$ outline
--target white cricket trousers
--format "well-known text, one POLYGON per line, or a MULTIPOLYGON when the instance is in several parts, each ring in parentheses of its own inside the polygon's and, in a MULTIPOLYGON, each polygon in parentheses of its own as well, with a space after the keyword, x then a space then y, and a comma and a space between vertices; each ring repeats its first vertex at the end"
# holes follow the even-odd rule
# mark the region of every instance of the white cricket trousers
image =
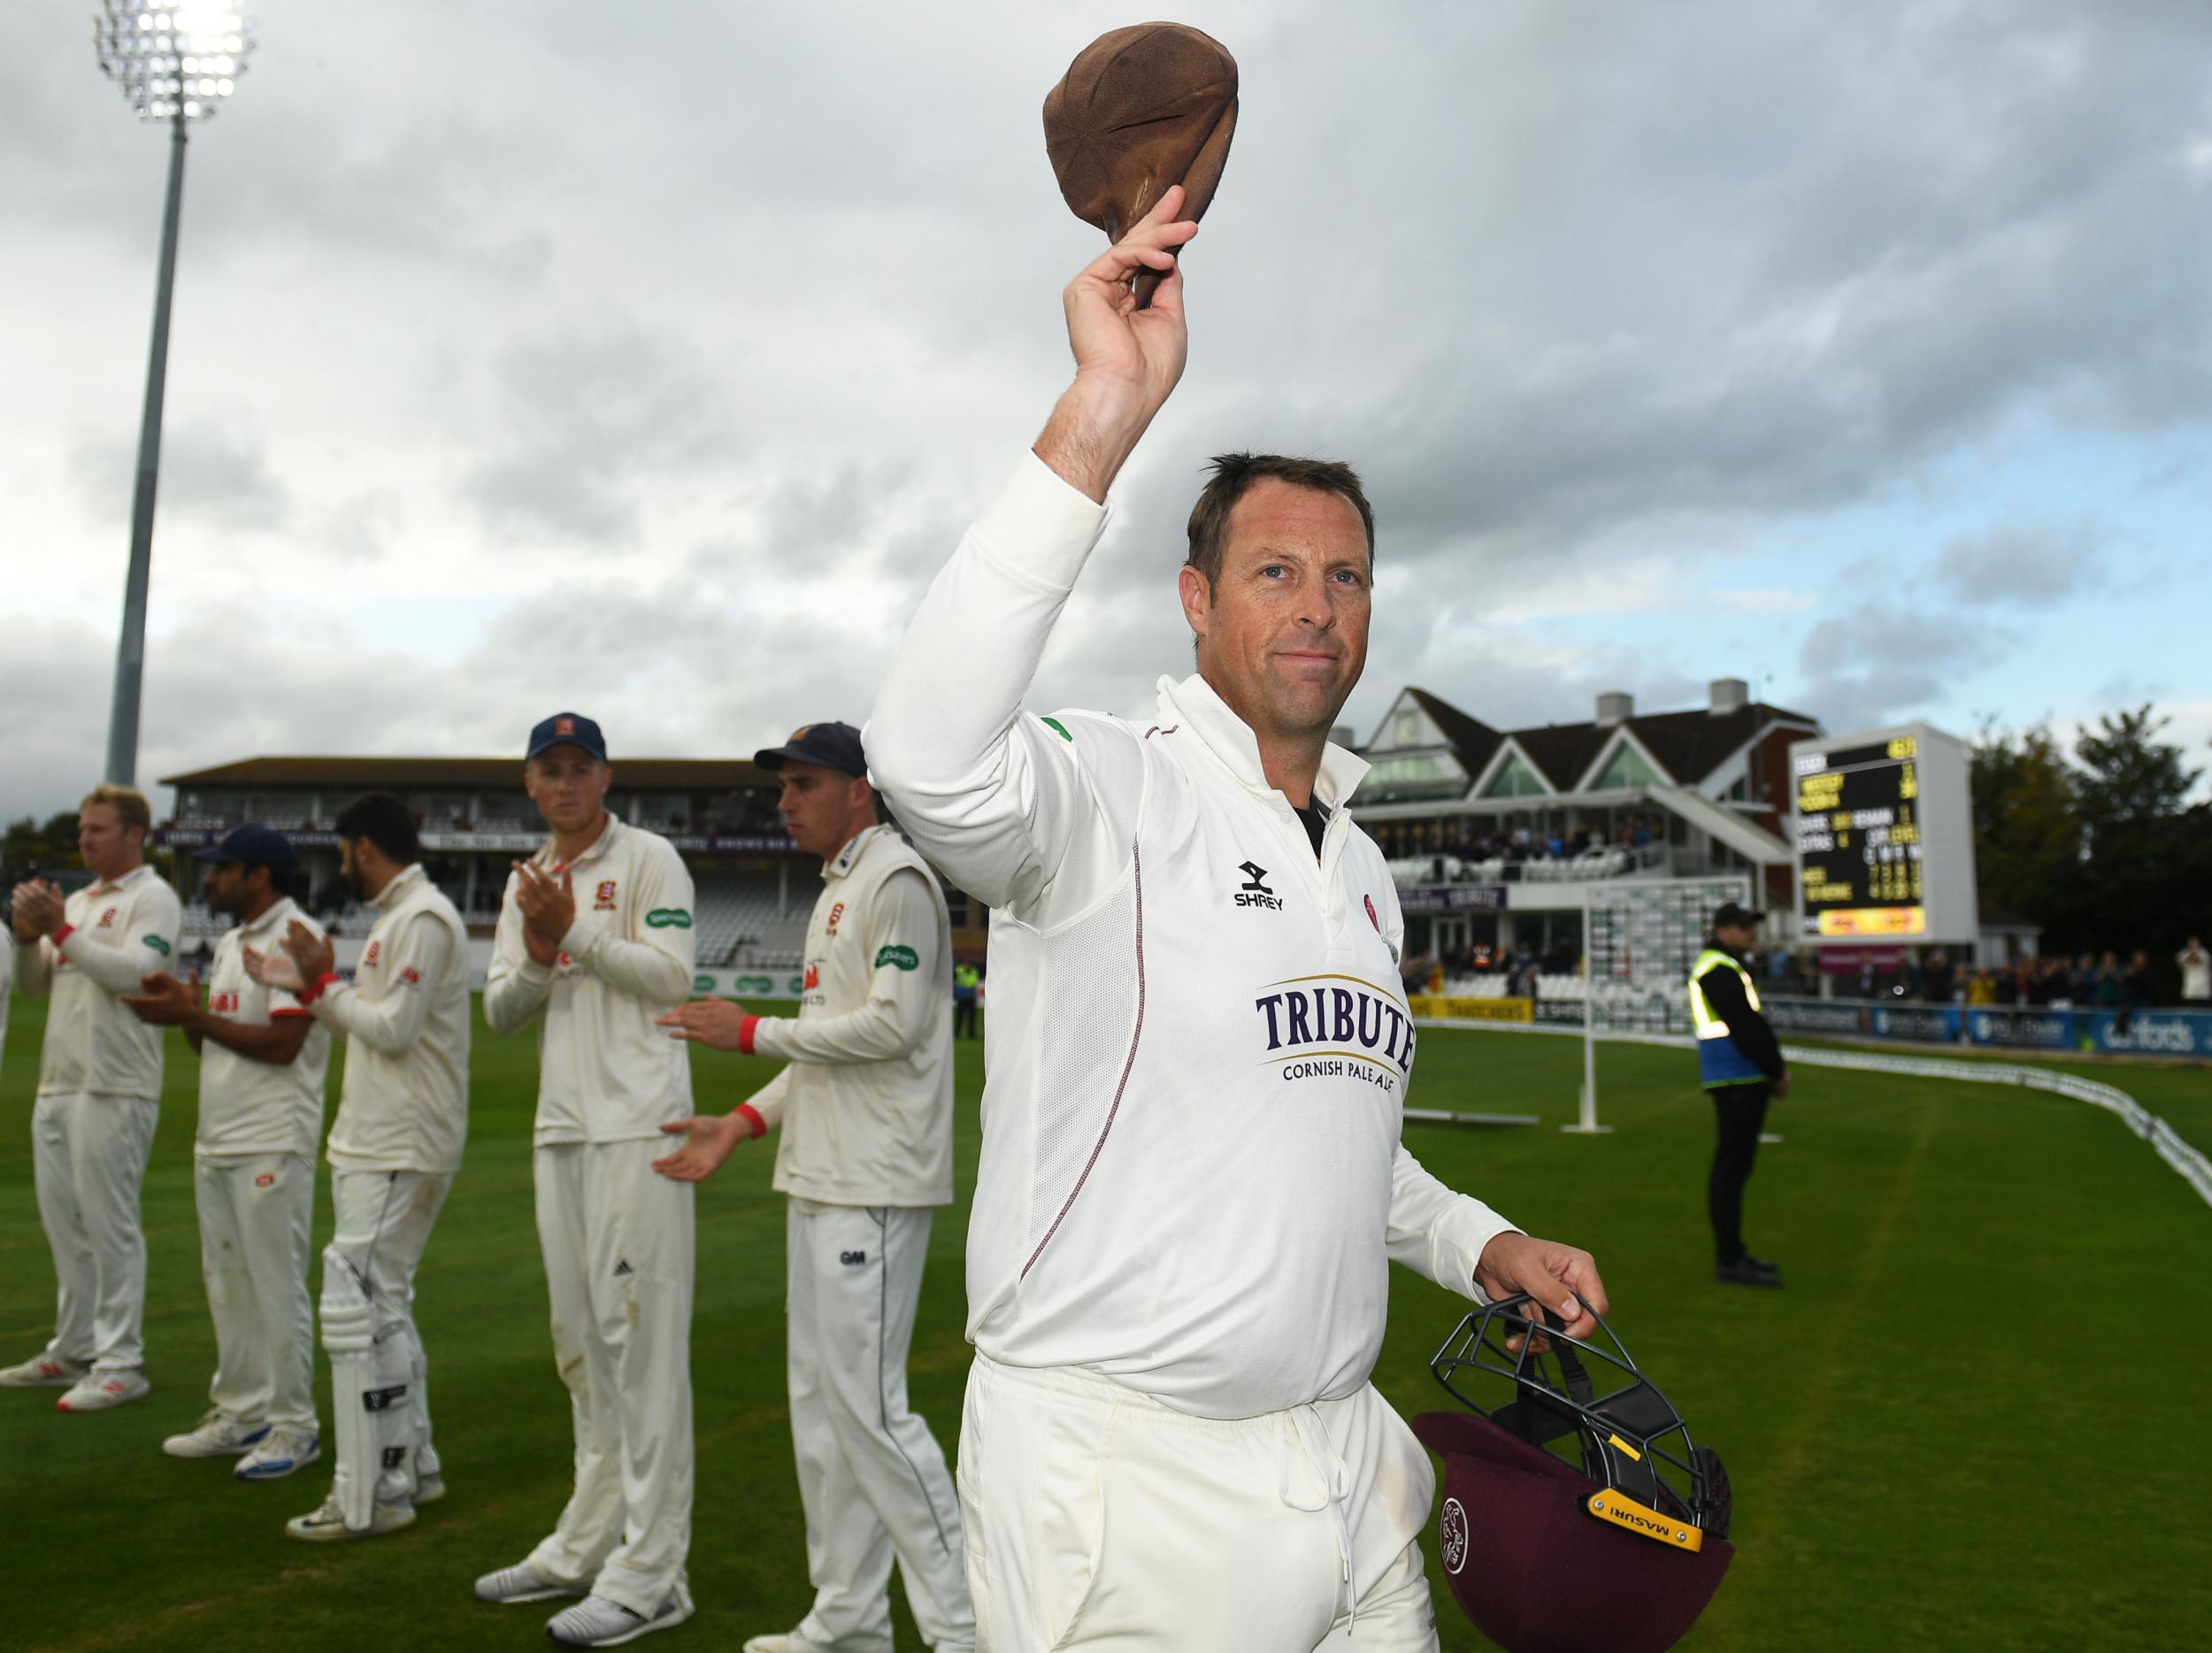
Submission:
POLYGON ((541 1146, 534 1150, 536 1215, 548 1281, 557 1367, 571 1395, 574 1436, 574 1488, 554 1530, 527 1557, 531 1567, 548 1580, 603 1596, 649 1618, 686 1580, 695 1474, 689 1341, 695 1281, 694 1188, 655 1174, 650 1164, 665 1148, 658 1140, 541 1146))
POLYGON ((318 1436, 313 1384, 314 1320, 308 1284, 315 1182, 314 1162, 304 1155, 278 1154, 240 1158, 197 1158, 195 1180, 204 1281, 216 1337, 218 1365, 210 1389, 210 1402, 222 1415, 242 1423, 318 1436))
POLYGON ((46 1353, 104 1372, 143 1367, 142 1321, 146 1276, 146 1251, 140 1211, 141 1190, 158 1117, 157 1101, 143 1097, 62 1094, 38 1096, 33 1114, 34 1167, 37 1204, 51 1251, 58 1285, 57 1329, 46 1353))
POLYGON ((1433 1472, 1419 1442, 1371 1384, 1348 1397, 1231 1421, 1193 1417, 1097 1375, 1070 1368, 1022 1369, 977 1357, 967 1389, 958 1469, 980 1650, 1112 1649, 1116 1653, 1302 1653, 1338 1648, 1432 1653, 1439 1644, 1418 1542, 1433 1496, 1433 1472))
POLYGON ((946 1460, 927 1424, 909 1404, 906 1368, 932 1224, 929 1208, 829 1206, 793 1200, 787 1216, 787 1367, 790 1413, 815 1602, 797 1632, 806 1641, 839 1653, 889 1653, 893 1644, 888 1587, 895 1556, 917 1627, 932 1648, 965 1650, 975 1642, 975 1620, 968 1593, 958 1499, 946 1460))
MULTIPOLYGON (((330 1172, 334 1232, 324 1255, 326 1276, 334 1253, 343 1257, 369 1300, 380 1371, 400 1367, 387 1344, 403 1352, 411 1450, 405 1464, 411 1499, 415 1484, 442 1472, 434 1447, 426 1394, 426 1355, 413 1318, 414 1277, 452 1181, 451 1174, 406 1171, 339 1171, 330 1172)), ((356 1403, 334 1389, 334 1407, 356 1403)), ((326 1325, 331 1284, 325 1280, 326 1325)), ((367 1465, 365 1472, 374 1477, 378 1468, 367 1465)))

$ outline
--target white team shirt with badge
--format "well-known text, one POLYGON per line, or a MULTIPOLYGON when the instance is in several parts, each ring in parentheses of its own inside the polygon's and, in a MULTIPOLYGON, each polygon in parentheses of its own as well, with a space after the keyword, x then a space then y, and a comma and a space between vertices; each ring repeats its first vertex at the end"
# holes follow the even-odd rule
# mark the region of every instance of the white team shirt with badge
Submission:
MULTIPOLYGON (((568 867, 577 915, 550 968, 530 959, 512 874, 504 892, 485 998, 486 1022, 503 1035, 538 1019, 541 1084, 534 1140, 539 1145, 658 1140, 660 1126, 690 1116, 693 1109, 688 1052, 655 1019, 689 997, 695 974, 694 888, 688 870, 667 840, 610 816, 599 839, 568 867)), ((550 842, 533 857, 537 865, 558 875, 550 842)))
POLYGON ((466 1135, 471 1011, 465 925, 451 903, 416 863, 397 875, 372 902, 379 911, 351 984, 332 982, 308 1001, 319 1023, 349 1037, 340 1103, 325 1151, 334 1170, 348 1172, 413 1171, 449 1175, 459 1169, 466 1135))
POLYGON ((889 826, 874 825, 859 834, 824 866, 825 888, 814 906, 807 938, 801 1014, 797 1019, 752 1018, 744 1034, 754 1055, 786 1057, 790 1065, 747 1103, 765 1130, 781 1124, 773 1187, 797 1198, 826 1205, 920 1207, 951 1203, 953 1073, 949 914, 939 881, 918 855, 889 826))
POLYGON ((51 993, 37 1095, 78 1094, 159 1097, 163 1071, 163 1028, 141 1022, 119 999, 139 991, 142 977, 170 972, 181 926, 181 906, 173 889, 145 864, 116 880, 95 882, 65 898, 64 939, 58 946, 48 937, 16 948, 21 989, 30 997, 51 993))
POLYGON ((295 994, 255 982, 244 968, 244 948, 266 955, 277 953, 290 923, 296 919, 319 936, 324 930, 289 898, 278 899, 257 919, 227 931, 217 942, 208 986, 208 1012, 242 1026, 265 1026, 291 1017, 309 1019, 311 1024, 296 1058, 283 1065, 254 1060, 207 1038, 202 1048, 196 1156, 211 1159, 291 1154, 312 1157, 320 1138, 330 1036, 295 994))
POLYGON ((1136 720, 1073 711, 1042 719, 1018 711, 1045 641, 1103 525, 1105 512, 1032 457, 937 578, 893 660, 865 739, 878 783, 927 859, 992 909, 992 1003, 982 1149, 967 1249, 971 1339, 995 1362, 1087 1368, 1195 1415, 1237 1419, 1355 1394, 1369 1380, 1384 1334, 1391 1259, 1471 1298, 1482 1248, 1511 1224, 1425 1172, 1400 1141, 1416 1040, 1396 969, 1403 922, 1383 856, 1344 809, 1367 767, 1352 753, 1329 747, 1314 792, 1331 812, 1318 858, 1295 811, 1265 778, 1254 734, 1201 678, 1160 681, 1156 710, 1136 720))

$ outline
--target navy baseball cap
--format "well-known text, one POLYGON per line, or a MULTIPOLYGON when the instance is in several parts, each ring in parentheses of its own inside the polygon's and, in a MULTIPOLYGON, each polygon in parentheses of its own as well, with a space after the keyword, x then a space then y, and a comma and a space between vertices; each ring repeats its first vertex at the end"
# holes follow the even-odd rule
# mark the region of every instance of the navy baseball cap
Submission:
POLYGON ((788 762, 827 767, 855 778, 866 778, 867 768, 859 729, 840 721, 802 726, 782 747, 757 750, 754 762, 773 773, 788 762))
POLYGON ((1746 908, 1732 901, 1724 903, 1713 911, 1710 926, 1715 929, 1732 926, 1755 927, 1764 918, 1764 913, 1757 910, 1746 908))
POLYGON ((270 867, 274 872, 288 873, 296 868, 296 857, 293 846, 284 834, 261 824, 247 824, 233 828, 215 845, 196 851, 194 858, 209 863, 270 867))
POLYGON ((572 712, 559 712, 539 722, 532 730, 525 760, 537 757, 552 747, 565 744, 576 746, 601 762, 607 761, 607 750, 600 727, 592 719, 572 712))

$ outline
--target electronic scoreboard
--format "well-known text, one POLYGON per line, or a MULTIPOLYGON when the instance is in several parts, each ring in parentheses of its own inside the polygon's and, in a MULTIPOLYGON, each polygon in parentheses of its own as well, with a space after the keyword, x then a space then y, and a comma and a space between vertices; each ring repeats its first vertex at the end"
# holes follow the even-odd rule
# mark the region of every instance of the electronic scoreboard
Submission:
POLYGON ((1826 943, 1973 943, 1978 928, 1967 747, 1963 743, 1924 724, 1793 743, 1799 929, 1801 939, 1826 943))

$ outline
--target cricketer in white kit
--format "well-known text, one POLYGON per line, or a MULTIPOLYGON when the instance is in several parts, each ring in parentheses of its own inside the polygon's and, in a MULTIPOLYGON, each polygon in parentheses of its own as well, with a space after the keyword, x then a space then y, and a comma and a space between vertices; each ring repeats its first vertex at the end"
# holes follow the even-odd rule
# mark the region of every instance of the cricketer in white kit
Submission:
POLYGON ((692 1112, 688 1054, 657 1032, 654 1018, 689 995, 695 967, 694 892, 689 871, 666 839, 618 821, 603 806, 613 773, 599 726, 577 713, 557 713, 534 727, 526 748, 525 783, 554 835, 530 860, 518 863, 505 891, 484 1003, 487 1024, 503 1035, 536 1022, 541 1076, 534 1148, 537 1223, 547 1274, 557 1367, 572 1396, 576 1482, 553 1531, 523 1560, 478 1580, 479 1599, 513 1603, 570 1595, 586 1597, 549 1621, 548 1633, 562 1645, 604 1646, 683 1623, 694 1611, 686 1572, 694 1489, 693 1412, 688 1357, 695 1280, 694 1192, 653 1174, 662 1126, 692 1112))
POLYGON ((1191 519, 1191 559, 1179 577, 1200 666, 1138 719, 1019 711, 1047 639, 1104 525, 1107 488, 1179 376, 1186 352, 1178 189, 1065 290, 1077 374, 1029 457, 938 577, 894 657, 866 735, 875 778, 930 862, 992 908, 993 1001, 981 1158, 968 1246, 970 1334, 978 1349, 961 1434, 959 1477, 980 1648, 1434 1649, 1438 1643, 1417 1542, 1434 1489, 1427 1456, 1368 1380, 1384 1333, 1390 1259, 1471 1297, 1532 1289, 1581 1332, 1606 1300, 1587 1253, 1531 1239, 1423 1171, 1399 1139, 1416 1042, 1394 967, 1403 928, 1387 867, 1345 809, 1366 767, 1326 736, 1364 661, 1372 564, 1371 517, 1348 466, 1238 454, 1221 459, 1191 519), (1141 267, 1168 273, 1145 311, 1128 283, 1141 267))
POLYGON ((18 886, 11 906, 17 976, 26 997, 50 997, 32 1128, 35 1185, 58 1284, 55 1335, 42 1354, 0 1372, 0 1387, 65 1387, 57 1410, 74 1413, 108 1409, 147 1394, 142 1327, 147 1264, 139 1198, 157 1120, 163 1068, 162 1031, 139 1022, 121 1000, 171 962, 182 925, 176 893, 142 858, 151 812, 142 793, 103 784, 80 804, 79 850, 94 880, 65 897, 51 883, 34 878, 18 886))
POLYGON ((210 909, 239 920, 217 941, 204 1007, 196 986, 166 973, 150 976, 127 1003, 142 1022, 180 1027, 200 1060, 199 1105, 195 1143, 195 1185, 204 1282, 216 1335, 218 1364, 209 1391, 210 1409, 196 1427, 164 1441, 165 1452, 183 1458, 240 1457, 233 1475, 246 1481, 280 1479, 321 1457, 312 1380, 314 1324, 308 1284, 316 1173, 330 1036, 295 994, 255 981, 246 972, 244 949, 274 953, 296 920, 319 937, 324 933, 286 893, 296 871, 296 853, 281 832, 245 824, 196 857, 209 864, 203 896, 210 909))
POLYGON ((887 1590, 895 1557, 918 1628, 933 1648, 965 1650, 976 1641, 956 1491, 941 1449, 909 1402, 906 1370, 934 1209, 952 1200, 951 950, 947 906, 936 876, 891 826, 879 824, 858 730, 839 722, 810 725, 755 760, 781 778, 780 810, 797 848, 826 858, 805 946, 803 1005, 796 1019, 754 1016, 730 1001, 696 1001, 663 1019, 677 1035, 744 1054, 786 1058, 785 1069, 733 1112, 664 1127, 688 1140, 657 1168, 687 1182, 711 1174, 739 1142, 781 1127, 772 1186, 787 1196, 787 1376, 792 1430, 815 1602, 795 1631, 751 1638, 746 1653, 891 1653, 892 1623, 887 1590))
POLYGON ((331 942, 296 919, 286 929, 280 955, 245 945, 241 953, 254 980, 294 991, 323 1027, 349 1039, 339 1104, 326 1144, 334 1219, 333 1236, 323 1254, 320 1326, 332 1372, 334 1472, 330 1495, 313 1511, 287 1522, 287 1535, 305 1542, 334 1542, 389 1532, 413 1523, 417 1507, 445 1495, 442 1465, 434 1447, 426 1395, 427 1358, 413 1318, 414 1276, 462 1158, 466 1136, 471 1011, 465 925, 423 869, 412 813, 396 797, 370 793, 347 805, 335 818, 342 878, 377 912, 350 984, 337 976, 331 942))

